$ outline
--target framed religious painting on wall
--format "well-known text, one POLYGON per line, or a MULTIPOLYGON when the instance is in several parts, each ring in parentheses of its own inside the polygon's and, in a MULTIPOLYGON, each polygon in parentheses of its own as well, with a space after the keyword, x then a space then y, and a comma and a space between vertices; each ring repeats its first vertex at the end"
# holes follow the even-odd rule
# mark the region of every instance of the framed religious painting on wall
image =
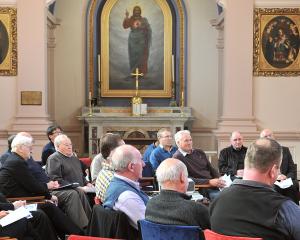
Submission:
POLYGON ((17 29, 16 10, 15 8, 5 7, 0 7, 0 76, 15 76, 17 73, 17 29))
POLYGON ((101 23, 100 54, 101 68, 100 72, 101 86, 101 97, 134 97, 136 84, 135 79, 132 74, 138 67, 139 73, 143 74, 138 83, 139 93, 140 97, 171 97, 172 85, 172 71, 174 66, 172 66, 172 16, 170 8, 166 0, 142 0, 138 1, 132 0, 107 0, 103 8, 100 21, 101 23))
POLYGON ((300 55, 299 51, 300 43, 300 37, 299 33, 300 29, 300 8, 257 8, 254 12, 254 55, 253 62, 254 66, 253 70, 255 76, 296 76, 300 75, 300 55))

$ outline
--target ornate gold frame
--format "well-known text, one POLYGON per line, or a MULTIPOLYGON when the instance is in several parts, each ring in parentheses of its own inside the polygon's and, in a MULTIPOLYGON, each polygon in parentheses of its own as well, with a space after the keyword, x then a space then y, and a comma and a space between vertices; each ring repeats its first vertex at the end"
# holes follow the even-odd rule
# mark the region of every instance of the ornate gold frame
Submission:
POLYGON ((0 20, 3 24, 7 32, 8 38, 8 51, 3 61, 0 65, 0 76, 13 76, 17 75, 17 22, 16 15, 17 11, 15 8, 5 7, 1 7, 0 10, 0 20))
MULTIPOLYGON (((119 0, 108 0, 105 5, 102 12, 101 19, 101 37, 102 35, 101 44, 101 97, 132 97, 135 93, 135 89, 129 90, 115 90, 109 89, 109 71, 110 73, 109 64, 109 17, 111 10, 115 3, 119 0)), ((172 66, 172 17, 171 12, 167 3, 165 0, 155 0, 162 10, 164 17, 164 80, 163 78, 164 86, 164 90, 143 90, 139 91, 140 97, 171 97, 172 83, 171 84, 172 66)))
POLYGON ((279 68, 275 67, 268 62, 263 52, 263 48, 262 39, 265 27, 275 18, 279 16, 284 16, 292 20, 295 24, 299 32, 300 30, 300 8, 258 8, 254 10, 254 44, 253 67, 253 72, 255 76, 296 76, 300 75, 300 48, 298 54, 295 60, 289 66, 279 68))

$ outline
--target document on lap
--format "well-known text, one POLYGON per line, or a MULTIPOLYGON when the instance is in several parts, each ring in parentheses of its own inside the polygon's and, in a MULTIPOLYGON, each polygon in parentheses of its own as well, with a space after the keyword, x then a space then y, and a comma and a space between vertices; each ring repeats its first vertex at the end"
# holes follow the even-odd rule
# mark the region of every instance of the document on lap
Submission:
POLYGON ((26 218, 31 218, 32 216, 29 210, 22 206, 22 207, 19 208, 13 211, 9 211, 9 214, 6 216, 0 219, 0 224, 3 228, 4 227, 21 219, 25 217, 26 218))

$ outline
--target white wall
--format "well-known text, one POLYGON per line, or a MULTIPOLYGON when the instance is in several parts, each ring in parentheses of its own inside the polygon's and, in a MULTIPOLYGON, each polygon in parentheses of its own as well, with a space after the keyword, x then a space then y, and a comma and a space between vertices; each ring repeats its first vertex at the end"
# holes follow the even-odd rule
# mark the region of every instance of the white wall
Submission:
POLYGON ((193 129, 202 128, 215 128, 218 115, 218 71, 217 62, 218 62, 216 45, 217 41, 217 32, 211 25, 209 21, 217 17, 217 10, 215 1, 210 0, 192 1, 185 0, 188 16, 188 60, 188 86, 187 97, 188 105, 193 108, 193 113, 196 118, 193 125, 193 129))
POLYGON ((55 97, 54 102, 54 115, 56 122, 63 126, 75 126, 80 124, 77 119, 76 116, 80 115, 81 108, 84 104, 85 84, 85 36, 85 13, 86 1, 78 0, 57 0, 55 8, 55 17, 60 20, 60 25, 56 30, 56 43, 54 64, 54 87, 55 97))

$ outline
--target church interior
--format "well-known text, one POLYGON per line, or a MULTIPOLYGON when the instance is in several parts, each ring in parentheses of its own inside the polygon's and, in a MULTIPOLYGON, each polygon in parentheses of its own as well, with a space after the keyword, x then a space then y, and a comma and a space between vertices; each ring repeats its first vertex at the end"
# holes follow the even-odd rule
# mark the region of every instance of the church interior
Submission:
POLYGON ((46 130, 50 125, 59 125, 71 140, 77 156, 83 158, 92 158, 99 153, 99 141, 101 136, 109 132, 120 134, 125 143, 134 145, 143 153, 147 145, 155 142, 158 129, 167 128, 174 134, 181 130, 190 130, 194 147, 202 149, 215 164, 222 149, 230 145, 231 132, 238 131, 243 135, 245 147, 257 139, 263 129, 272 129, 276 140, 281 144, 288 147, 300 172, 300 103, 300 93, 300 54, 299 50, 300 12, 299 0, 72 0, 0 0, 0 154, 6 152, 8 137, 19 132, 29 132, 35 140, 32 154, 35 160, 40 160, 43 147, 48 141, 46 130), (295 21, 290 31, 298 36, 298 48, 291 48, 288 57, 274 51, 276 44, 267 44, 276 40, 266 37, 270 32, 270 13, 279 18, 284 15, 295 21), (146 47, 141 45, 133 36, 134 28, 139 28, 141 23, 144 27, 143 33, 147 32, 146 47), (136 14, 141 14, 145 22, 126 23, 124 18, 136 14), (298 9, 289 13, 287 9, 298 9))
MULTIPOLYGON (((188 113, 186 126, 192 133, 195 147, 215 153, 227 145, 230 133, 235 130, 242 131, 246 144, 257 138, 261 129, 270 128, 275 132, 277 140, 289 147, 296 163, 300 154, 299 135, 299 119, 297 111, 299 76, 288 74, 280 76, 255 76, 253 69, 254 39, 253 28, 254 24, 253 13, 255 8, 292 8, 298 6, 296 0, 283 1, 277 0, 272 1, 252 0, 242 1, 236 0, 224 1, 225 12, 218 13, 216 1, 203 0, 201 1, 180 1, 176 4, 171 1, 177 9, 173 18, 173 35, 168 40, 172 49, 168 54, 168 81, 172 78, 172 71, 175 76, 175 105, 181 108, 182 102, 188 113)), ((122 97, 122 93, 113 93, 114 97, 101 97, 101 85, 98 76, 99 37, 92 39, 91 32, 95 35, 100 26, 97 20, 99 13, 103 8, 100 1, 65 0, 47 1, 30 0, 26 1, 6 0, 0 2, 2 6, 16 8, 17 41, 16 45, 17 59, 17 74, 2 76, 0 83, 2 91, 0 104, 2 110, 0 116, 0 148, 2 152, 6 149, 8 136, 23 130, 31 132, 36 139, 34 155, 38 160, 42 146, 47 140, 45 129, 53 123, 60 125, 71 138, 80 157, 91 153, 90 147, 92 135, 88 130, 88 124, 84 116, 84 109, 89 107, 89 92, 98 102, 95 106, 103 107, 109 116, 110 105, 117 109, 111 112, 117 112, 119 107, 123 107, 126 115, 130 116, 130 97, 122 97), (21 93, 37 92, 41 94, 39 103, 22 103, 21 93), (96 24, 93 30, 91 24, 96 24), (32 8, 36 9, 32 15, 32 8)), ((148 104, 148 116, 151 112, 151 107, 155 107, 159 116, 159 108, 168 107, 173 95, 162 91, 157 92, 165 97, 144 97, 144 102, 148 104)), ((145 129, 153 124, 145 122, 145 127, 141 119, 140 128, 145 129)), ((105 74, 106 69, 101 66, 101 74, 105 74)), ((157 122, 155 127, 159 128, 162 124, 157 122)), ((98 128, 98 137, 102 134, 98 128)), ((135 119, 148 117, 146 115, 135 119)), ((127 51, 127 46, 122 47, 127 51)), ((131 129, 140 130, 136 127, 131 129)))

